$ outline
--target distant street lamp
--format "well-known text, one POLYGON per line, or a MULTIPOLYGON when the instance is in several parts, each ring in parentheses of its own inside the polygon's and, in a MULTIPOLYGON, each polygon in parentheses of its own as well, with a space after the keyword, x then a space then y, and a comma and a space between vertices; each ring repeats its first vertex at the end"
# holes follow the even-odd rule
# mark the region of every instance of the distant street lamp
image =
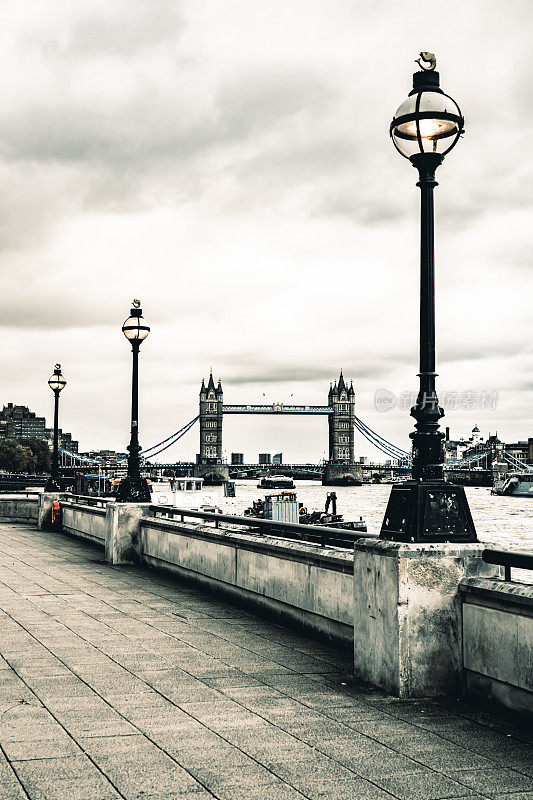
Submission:
POLYGON ((138 359, 140 346, 142 342, 148 335, 150 328, 143 323, 142 311, 139 300, 133 300, 133 307, 130 312, 130 317, 123 323, 122 330, 126 338, 131 342, 133 359, 132 378, 131 431, 128 460, 128 470, 127 475, 120 483, 117 493, 117 502, 150 502, 151 498, 149 487, 146 479, 141 476, 140 469, 140 449, 138 437, 138 359))
POLYGON ((45 492, 52 492, 61 490, 60 480, 59 459, 59 445, 58 422, 59 400, 59 394, 66 385, 67 382, 61 373, 61 366, 58 362, 55 366, 53 375, 48 379, 48 384, 54 393, 54 433, 51 472, 45 487, 45 492))
POLYGON ((435 385, 434 213, 433 204, 433 190, 436 185, 435 171, 463 133, 464 120, 457 103, 440 89, 435 57, 431 53, 421 52, 420 70, 413 75, 413 90, 397 110, 390 126, 390 135, 397 150, 418 170, 421 193, 420 372, 420 385, 416 403, 410 413, 416 420, 416 431, 410 434, 412 441, 412 479, 392 488, 381 531, 381 538, 403 541, 478 541, 463 487, 450 484, 444 478, 444 434, 439 429, 439 420, 445 414, 438 402, 435 385))

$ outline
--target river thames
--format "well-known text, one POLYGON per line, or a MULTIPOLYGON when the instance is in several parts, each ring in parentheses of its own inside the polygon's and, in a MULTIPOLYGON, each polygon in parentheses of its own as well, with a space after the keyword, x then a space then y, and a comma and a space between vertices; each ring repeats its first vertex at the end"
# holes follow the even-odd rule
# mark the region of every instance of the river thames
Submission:
MULTIPOLYGON (((484 542, 492 543, 498 548, 533 552, 533 498, 505 497, 490 494, 490 487, 467 487, 466 492, 479 539, 484 542)), ((386 484, 379 485, 367 484, 360 487, 323 487, 319 481, 295 481, 298 501, 303 503, 309 511, 324 509, 327 491, 335 491, 337 495, 337 510, 347 520, 358 519, 361 515, 366 522, 369 534, 379 534, 391 487, 386 484)), ((266 492, 257 488, 258 480, 236 480, 236 498, 224 498, 222 487, 206 487, 206 492, 227 513, 241 514, 254 500, 264 497, 266 492)), ((533 576, 520 570, 520 579, 533 583, 533 576)))

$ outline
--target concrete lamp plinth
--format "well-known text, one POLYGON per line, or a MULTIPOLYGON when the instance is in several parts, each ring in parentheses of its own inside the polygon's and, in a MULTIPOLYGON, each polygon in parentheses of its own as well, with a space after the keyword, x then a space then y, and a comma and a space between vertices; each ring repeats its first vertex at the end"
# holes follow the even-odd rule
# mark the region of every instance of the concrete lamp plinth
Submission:
POLYGON ((460 694, 462 686, 461 603, 458 584, 465 577, 499 575, 499 568, 482 561, 482 551, 488 545, 480 543, 451 543, 437 544, 409 543, 381 540, 360 540, 354 544, 354 675, 401 698, 451 696, 460 694))

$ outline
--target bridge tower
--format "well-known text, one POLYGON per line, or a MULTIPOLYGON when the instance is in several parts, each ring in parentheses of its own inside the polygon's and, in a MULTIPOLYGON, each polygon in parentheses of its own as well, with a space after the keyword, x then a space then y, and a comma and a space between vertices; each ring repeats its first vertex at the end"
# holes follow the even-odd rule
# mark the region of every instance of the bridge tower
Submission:
POLYGON ((329 463, 346 464, 352 465, 355 461, 354 450, 354 427, 355 405, 355 394, 352 381, 348 389, 345 383, 342 370, 338 381, 329 389, 328 404, 334 411, 328 416, 329 426, 329 463))
POLYGON ((222 463, 222 431, 223 409, 223 392, 220 379, 216 388, 211 371, 208 383, 206 388, 203 378, 199 396, 200 416, 200 452, 198 458, 198 464, 205 465, 222 463))

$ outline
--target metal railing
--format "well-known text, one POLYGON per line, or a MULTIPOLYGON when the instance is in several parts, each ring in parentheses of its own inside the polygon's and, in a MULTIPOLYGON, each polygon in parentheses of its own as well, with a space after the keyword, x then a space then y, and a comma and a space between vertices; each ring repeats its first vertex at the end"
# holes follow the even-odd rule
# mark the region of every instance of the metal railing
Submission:
POLYGON ((20 498, 24 498, 28 499, 32 498, 37 500, 39 498, 40 492, 31 490, 15 490, 11 491, 2 489, 0 492, 0 500, 3 496, 7 499, 15 497, 16 499, 20 498))
POLYGON ((485 549, 482 554, 482 558, 487 563, 504 566, 504 579, 511 582, 511 569, 514 568, 529 570, 533 570, 533 553, 518 552, 514 552, 491 549, 485 549))
POLYGON ((170 506, 150 505, 155 517, 160 516, 173 518, 178 517, 180 521, 184 523, 186 517, 214 523, 214 528, 220 528, 220 522, 258 530, 260 535, 269 534, 273 536, 317 544, 344 547, 351 547, 355 541, 361 538, 377 538, 372 534, 348 529, 280 522, 248 516, 237 516, 219 513, 176 508, 170 506))
POLYGON ((108 503, 115 501, 114 497, 104 498, 97 496, 90 496, 81 495, 65 492, 64 495, 66 500, 74 502, 80 501, 84 505, 105 509, 108 503))

